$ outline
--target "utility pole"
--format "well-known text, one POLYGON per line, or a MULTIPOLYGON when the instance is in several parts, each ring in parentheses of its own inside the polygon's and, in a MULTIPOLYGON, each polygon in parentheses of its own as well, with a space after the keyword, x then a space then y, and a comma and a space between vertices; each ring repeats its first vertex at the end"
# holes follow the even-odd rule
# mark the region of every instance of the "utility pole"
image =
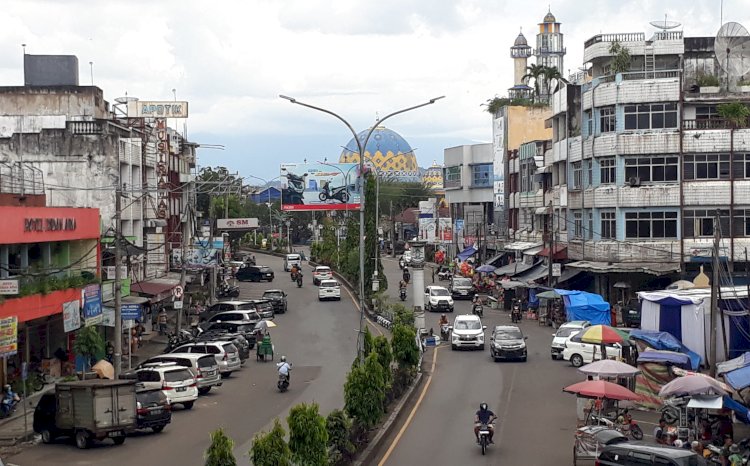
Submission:
POLYGON ((183 297, 181 299, 183 303, 183 307, 177 310, 176 334, 182 329, 185 298, 184 300, 184 292, 186 288, 186 267, 188 242, 188 238, 191 224, 190 219, 191 206, 189 203, 191 182, 186 185, 187 193, 183 192, 183 197, 189 202, 185 214, 181 237, 181 263, 180 282, 183 292, 183 297))
POLYGON ((121 233, 121 184, 119 172, 115 194, 115 236, 114 240, 115 252, 115 280, 114 287, 115 301, 114 354, 114 378, 118 379, 122 370, 122 338, 123 330, 122 325, 121 292, 121 251, 120 247, 121 233))
POLYGON ((395 219, 393 215, 393 203, 391 199, 390 203, 389 212, 391 223, 390 221, 391 245, 391 257, 396 258, 395 243, 396 245, 395 236, 395 219))
POLYGON ((720 219, 717 211, 714 221, 714 236, 712 268, 711 293, 710 320, 709 358, 710 374, 714 378, 716 375, 717 352, 716 347, 716 336, 717 328, 716 321, 718 313, 718 292, 720 284, 719 270, 720 262, 719 258, 720 240, 720 219))

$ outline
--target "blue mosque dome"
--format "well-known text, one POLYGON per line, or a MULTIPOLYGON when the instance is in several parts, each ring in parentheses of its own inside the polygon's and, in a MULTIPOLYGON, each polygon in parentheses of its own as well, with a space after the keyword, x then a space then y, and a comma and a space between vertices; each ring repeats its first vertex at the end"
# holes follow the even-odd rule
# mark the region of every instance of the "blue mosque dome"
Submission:
MULTIPOLYGON (((414 152, 406 140, 397 133, 382 126, 376 126, 365 148, 365 165, 376 168, 380 175, 384 178, 404 182, 417 182, 421 180, 420 172, 414 152)), ((359 163, 359 151, 355 140, 351 139, 342 151, 339 162, 344 163, 359 163)), ((362 144, 370 128, 356 135, 362 144)))

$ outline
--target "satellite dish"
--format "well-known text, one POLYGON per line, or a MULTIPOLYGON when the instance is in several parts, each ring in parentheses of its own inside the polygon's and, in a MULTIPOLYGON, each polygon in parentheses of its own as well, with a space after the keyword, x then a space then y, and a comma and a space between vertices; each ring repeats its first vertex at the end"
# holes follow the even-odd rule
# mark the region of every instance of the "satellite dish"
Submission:
POLYGON ((651 21, 649 24, 658 29, 664 30, 664 31, 676 28, 682 25, 681 24, 681 23, 674 21, 667 21, 666 19, 662 21, 651 21))
POLYGON ((715 55, 720 67, 727 73, 728 82, 730 77, 739 78, 750 72, 750 35, 745 27, 738 23, 734 22, 729 22, 722 25, 716 37, 714 45, 715 55))
POLYGON ((120 104, 125 104, 129 102, 138 101, 139 99, 135 97, 131 97, 128 96, 124 97, 119 97, 115 99, 115 103, 116 102, 120 104))

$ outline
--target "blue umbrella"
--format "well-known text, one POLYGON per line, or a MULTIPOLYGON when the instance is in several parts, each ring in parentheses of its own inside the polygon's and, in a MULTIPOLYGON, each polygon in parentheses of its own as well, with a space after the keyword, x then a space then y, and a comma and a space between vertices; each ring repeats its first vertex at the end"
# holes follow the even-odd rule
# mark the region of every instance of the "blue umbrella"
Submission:
POLYGON ((495 271, 496 269, 496 267, 486 264, 477 268, 476 271, 484 273, 490 273, 495 271))

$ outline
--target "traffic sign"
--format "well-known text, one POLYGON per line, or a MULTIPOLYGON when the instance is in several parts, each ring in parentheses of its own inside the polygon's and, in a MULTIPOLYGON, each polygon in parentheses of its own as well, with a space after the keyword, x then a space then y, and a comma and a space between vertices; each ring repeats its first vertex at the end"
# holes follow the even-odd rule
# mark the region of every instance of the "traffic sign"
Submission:
POLYGON ((183 308, 183 301, 179 300, 180 301, 174 301, 173 303, 173 307, 175 310, 179 310, 183 308))
POLYGON ((182 297, 184 293, 183 287, 180 285, 178 285, 174 287, 172 291, 174 297, 178 299, 182 298, 182 297))

